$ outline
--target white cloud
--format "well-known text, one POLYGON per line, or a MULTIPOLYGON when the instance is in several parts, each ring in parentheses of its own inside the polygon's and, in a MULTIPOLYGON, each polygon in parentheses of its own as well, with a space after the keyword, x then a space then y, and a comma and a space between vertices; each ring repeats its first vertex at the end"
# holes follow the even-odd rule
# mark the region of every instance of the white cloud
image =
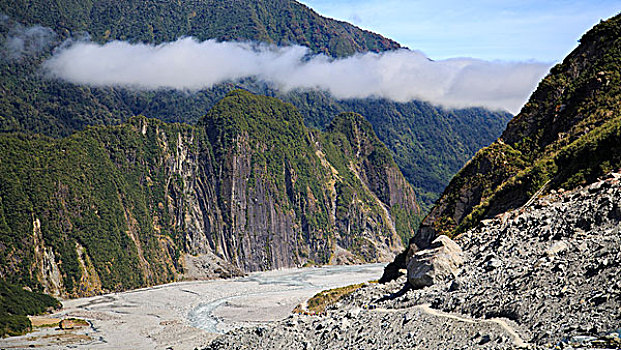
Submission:
POLYGON ((352 98, 381 97, 401 102, 417 99, 449 107, 481 106, 517 112, 549 68, 548 64, 533 62, 492 62, 466 58, 432 61, 420 52, 405 50, 392 51, 380 54, 372 53, 360 54, 341 59, 332 59, 323 55, 310 56, 307 48, 299 46, 277 47, 247 43, 206 41, 200 42, 190 38, 183 38, 176 41, 155 46, 115 41, 103 45, 87 42, 74 43, 58 51, 43 65, 52 75, 74 83, 95 86, 122 86, 144 89, 168 88, 194 90, 209 88, 218 83, 248 77, 260 79, 285 92, 294 89, 323 89, 342 99, 352 98))

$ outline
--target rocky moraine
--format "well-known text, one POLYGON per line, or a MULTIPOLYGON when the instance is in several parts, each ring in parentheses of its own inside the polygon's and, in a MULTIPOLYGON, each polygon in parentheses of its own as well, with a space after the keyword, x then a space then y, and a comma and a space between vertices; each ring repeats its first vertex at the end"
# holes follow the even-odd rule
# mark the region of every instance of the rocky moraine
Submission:
MULTIPOLYGON (((423 349, 436 348, 469 349, 473 348, 496 349, 523 348, 539 349, 552 348, 620 348, 619 331, 621 324, 621 277, 618 270, 621 265, 621 183, 621 174, 612 173, 592 184, 569 191, 555 191, 524 206, 486 221, 455 239, 463 252, 455 252, 464 262, 446 274, 436 274, 432 285, 417 289, 406 287, 407 292, 397 293, 408 282, 405 275, 384 285, 369 285, 353 293, 328 309, 325 316, 293 315, 275 324, 230 332, 215 340, 207 349, 349 349, 423 349)), ((416 254, 412 260, 438 269, 439 254, 416 254)), ((411 261, 409 274, 411 281, 415 273, 411 261)), ((440 254, 447 254, 442 249, 432 248, 440 254)), ((433 275, 433 268, 426 272, 433 275)))

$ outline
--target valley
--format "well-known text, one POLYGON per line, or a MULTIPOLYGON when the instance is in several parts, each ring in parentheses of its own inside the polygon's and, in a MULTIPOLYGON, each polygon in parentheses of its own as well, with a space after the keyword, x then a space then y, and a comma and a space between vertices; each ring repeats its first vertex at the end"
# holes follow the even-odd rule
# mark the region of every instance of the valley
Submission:
POLYGON ((288 317, 295 306, 322 290, 370 281, 378 276, 383 268, 382 264, 314 267, 253 273, 246 277, 228 280, 180 282, 119 293, 106 294, 94 297, 64 300, 62 309, 48 316, 56 319, 77 318, 87 320, 90 326, 68 330, 60 330, 53 327, 38 328, 33 332, 23 336, 0 339, 0 348, 26 348, 32 345, 42 349, 74 348, 81 349, 158 349, 170 347, 177 349, 193 349, 200 346, 205 346, 219 334, 237 328, 269 323, 288 317))
MULTIPOLYGON (((0 0, 0 348, 269 350, 416 349, 621 349, 621 8, 618 3, 566 1, 524 5, 460 3, 454 9, 472 41, 461 45, 481 48, 474 35, 480 19, 469 5, 493 16, 511 16, 561 35, 562 29, 587 19, 593 26, 578 39, 572 35, 566 57, 556 63, 533 60, 503 61, 464 57, 435 59, 377 33, 320 14, 296 0, 54 0, 0 0)), ((519 46, 521 29, 512 20, 482 36, 490 38, 513 25, 503 41, 519 46)), ((424 22, 394 25, 430 39, 424 22)), ((548 48, 533 40, 521 49, 548 48)), ((435 23, 448 13, 433 15, 435 23)))

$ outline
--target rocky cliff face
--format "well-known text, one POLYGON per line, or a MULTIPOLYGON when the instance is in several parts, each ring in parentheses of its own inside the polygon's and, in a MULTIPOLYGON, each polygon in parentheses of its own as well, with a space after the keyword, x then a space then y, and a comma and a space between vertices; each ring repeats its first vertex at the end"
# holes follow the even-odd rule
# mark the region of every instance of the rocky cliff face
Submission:
POLYGON ((183 277, 198 278, 235 275, 242 272, 324 263, 387 261, 403 248, 402 237, 411 236, 419 210, 412 190, 401 174, 387 151, 361 116, 350 114, 336 117, 334 130, 322 133, 307 129, 295 107, 272 98, 257 96, 244 91, 235 91, 218 103, 197 127, 138 117, 121 126, 92 128, 61 140, 17 134, 2 138, 1 153, 0 217, 2 264, 0 274, 2 278, 33 286, 41 285, 50 293, 65 295, 91 295, 107 290, 119 290, 169 281, 183 277))
MULTIPOLYGON (((309 263, 325 263, 331 261, 369 261, 386 260, 402 245, 389 210, 403 207, 408 216, 415 217, 419 211, 413 192, 386 151, 373 132, 359 136, 366 142, 375 142, 377 148, 388 155, 390 163, 376 164, 387 172, 397 172, 400 182, 393 181, 393 188, 383 189, 379 179, 361 179, 356 163, 371 161, 368 154, 353 155, 338 149, 334 139, 341 137, 348 143, 357 123, 346 130, 350 136, 334 131, 324 134, 312 132, 306 128, 300 115, 292 106, 273 99, 260 98, 245 92, 238 91, 232 94, 210 111, 204 121, 214 152, 217 178, 215 184, 220 207, 223 214, 223 240, 227 245, 220 251, 229 260, 249 271, 293 266, 309 263), (391 203, 380 190, 397 198, 402 191, 413 200, 408 203, 391 203)), ((335 118, 335 122, 350 117, 362 122, 361 116, 341 115, 335 118)), ((413 232, 409 226, 409 232, 399 232, 407 236, 413 232)))
MULTIPOLYGON (((388 232, 396 233, 406 242, 408 238, 412 236, 419 222, 419 217, 410 214, 412 208, 418 207, 414 193, 400 171, 386 147, 376 136, 370 123, 360 116, 354 113, 343 113, 332 120, 327 129, 323 143, 323 147, 337 175, 339 171, 345 174, 350 172, 356 177, 349 179, 353 186, 362 185, 367 189, 373 200, 378 206, 380 217, 375 221, 386 222, 388 232)), ((340 220, 352 220, 351 215, 341 215, 340 220)))

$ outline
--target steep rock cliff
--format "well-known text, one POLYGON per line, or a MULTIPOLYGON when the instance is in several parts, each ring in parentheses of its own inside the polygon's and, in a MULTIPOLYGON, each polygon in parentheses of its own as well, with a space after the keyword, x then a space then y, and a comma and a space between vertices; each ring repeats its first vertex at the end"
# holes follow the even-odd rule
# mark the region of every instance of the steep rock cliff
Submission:
POLYGON ((386 261, 403 248, 402 239, 411 236, 419 210, 413 192, 387 151, 361 116, 350 114, 337 117, 331 130, 323 134, 305 127, 301 116, 293 106, 272 98, 235 90, 217 104, 197 126, 170 124, 143 117, 132 118, 128 123, 111 127, 90 127, 67 138, 56 140, 40 136, 8 135, 0 139, 0 234, 0 277, 61 295, 87 295, 166 282, 184 277, 227 276, 243 272, 321 263, 386 261))

